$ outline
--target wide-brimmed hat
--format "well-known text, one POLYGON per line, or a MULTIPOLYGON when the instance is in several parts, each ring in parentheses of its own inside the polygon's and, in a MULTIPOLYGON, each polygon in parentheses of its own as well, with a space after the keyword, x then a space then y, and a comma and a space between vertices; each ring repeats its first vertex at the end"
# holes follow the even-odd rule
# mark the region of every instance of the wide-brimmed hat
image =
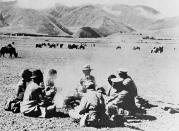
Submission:
POLYGON ((90 71, 93 70, 89 64, 85 64, 87 65, 84 65, 82 70, 84 71, 88 71, 86 70, 90 71))
POLYGON ((118 83, 123 81, 123 79, 118 77, 119 78, 113 78, 110 80, 114 83, 118 83))
POLYGON ((125 68, 118 68, 117 71, 118 75, 120 73, 127 73, 129 71, 125 68))
POLYGON ((32 71, 32 77, 31 75, 32 80, 34 78, 40 78, 38 77, 42 78, 43 76, 43 74, 40 69, 35 69, 37 70, 32 71))

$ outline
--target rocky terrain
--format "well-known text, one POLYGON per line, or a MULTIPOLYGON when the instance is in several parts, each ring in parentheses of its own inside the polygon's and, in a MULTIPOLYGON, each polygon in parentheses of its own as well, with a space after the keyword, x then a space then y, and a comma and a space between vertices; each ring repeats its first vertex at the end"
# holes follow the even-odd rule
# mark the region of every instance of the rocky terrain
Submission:
POLYGON ((179 66, 178 59, 179 61, 178 52, 179 47, 176 40, 160 41, 149 40, 143 41, 151 44, 138 43, 143 37, 139 35, 121 35, 119 36, 112 36, 107 39, 95 39, 53 38, 49 38, 47 42, 54 43, 64 43, 64 47, 62 49, 58 48, 54 49, 44 48, 35 48, 35 44, 41 42, 45 42, 48 38, 18 37, 1 37, 0 45, 2 46, 13 41, 15 42, 15 46, 19 54, 19 58, 8 58, 8 54, 5 58, 0 57, 0 90, 1 88, 0 97, 0 130, 10 131, 19 130, 29 131, 32 130, 78 130, 82 131, 85 130, 97 130, 96 128, 80 128, 78 123, 73 122, 70 117, 62 118, 59 116, 47 119, 43 118, 32 118, 23 116, 21 113, 15 114, 4 110, 4 105, 7 99, 14 97, 15 86, 20 78, 20 74, 23 69, 30 68, 39 68, 43 71, 49 67, 53 67, 59 70, 59 79, 58 92, 56 104, 60 104, 63 95, 68 95, 78 84, 81 75, 81 68, 84 64, 89 63, 93 66, 94 69, 92 73, 96 78, 98 85, 103 85, 107 90, 109 86, 107 80, 108 75, 114 72, 119 67, 126 67, 129 71, 129 73, 135 81, 138 89, 139 95, 149 101, 148 102, 157 106, 146 110, 147 114, 139 116, 135 118, 127 118, 128 123, 125 123, 125 127, 104 128, 98 129, 98 130, 102 131, 110 130, 115 131, 119 130, 123 131, 142 130, 151 131, 149 130, 158 131, 175 131, 179 129, 178 124, 179 117, 178 114, 172 114, 162 109, 162 107, 166 105, 171 106, 178 106, 178 92, 179 94, 177 76, 179 75, 179 71, 177 67, 179 66), (86 50, 71 50, 67 49, 67 44, 72 43, 80 43, 86 41, 88 41, 86 50), (151 54, 150 51, 154 46, 158 46, 157 42, 161 43, 164 47, 164 52, 161 54, 151 54), (142 49, 138 51, 133 50, 133 46, 138 46, 142 49), (90 41, 96 43, 96 47, 91 47, 90 41), (120 50, 115 50, 119 44, 123 48, 120 50), (170 43, 174 42, 174 44, 170 43))

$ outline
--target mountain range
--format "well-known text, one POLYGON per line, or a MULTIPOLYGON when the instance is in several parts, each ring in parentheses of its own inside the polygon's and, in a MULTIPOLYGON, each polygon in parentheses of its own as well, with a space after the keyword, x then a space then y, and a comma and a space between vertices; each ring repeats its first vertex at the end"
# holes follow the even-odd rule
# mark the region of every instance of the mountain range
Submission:
POLYGON ((165 29, 174 28, 179 26, 179 17, 166 18, 158 11, 150 7, 146 6, 140 6, 118 5, 86 5, 70 7, 58 4, 54 6, 56 7, 41 10, 37 10, 24 8, 17 6, 17 2, 15 1, 4 2, 0 1, 0 32, 14 32, 29 33, 50 35, 61 36, 71 35, 74 34, 84 27, 90 27, 103 36, 106 36, 117 33, 127 33, 136 31, 151 30, 158 30, 165 29))

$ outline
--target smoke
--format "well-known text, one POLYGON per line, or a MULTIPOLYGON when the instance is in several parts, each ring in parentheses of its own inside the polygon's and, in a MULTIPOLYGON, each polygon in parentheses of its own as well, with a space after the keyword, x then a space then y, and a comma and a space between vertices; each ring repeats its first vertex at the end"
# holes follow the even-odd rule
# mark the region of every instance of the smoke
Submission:
POLYGON ((53 65, 51 64, 47 66, 45 71, 44 72, 44 76, 45 76, 48 69, 56 69, 57 71, 57 78, 55 82, 55 86, 57 87, 57 93, 55 97, 55 103, 57 107, 63 107, 64 105, 64 101, 68 96, 72 96, 75 92, 75 90, 79 85, 80 78, 82 77, 82 73, 80 65, 81 67, 82 65, 77 61, 73 62, 66 63, 60 66, 58 65, 53 65))
POLYGON ((110 61, 114 59, 108 60, 109 63, 105 64, 105 69, 103 63, 106 63, 106 58, 104 57, 103 56, 104 51, 102 50, 101 49, 98 53, 98 58, 97 55, 95 53, 91 52, 85 52, 82 54, 80 54, 84 56, 73 57, 77 54, 73 54, 75 55, 70 57, 72 58, 68 60, 65 62, 59 64, 61 65, 56 65, 52 64, 47 66, 46 68, 56 69, 58 72, 57 79, 55 83, 55 84, 57 88, 57 93, 55 99, 55 103, 57 107, 63 107, 64 105, 64 98, 65 100, 68 96, 72 96, 75 92, 75 90, 80 84, 80 79, 85 76, 84 75, 82 72, 82 67, 86 64, 90 64, 93 69, 91 73, 94 77, 95 75, 97 85, 108 86, 107 79, 107 78, 111 72, 113 72, 116 67, 113 67, 113 63, 110 61), (102 59, 98 59, 101 58, 102 56, 102 59))
POLYGON ((77 88, 80 84, 80 79, 85 76, 84 75, 82 72, 82 67, 86 64, 90 64, 93 69, 91 73, 91 75, 95 76, 96 82, 98 86, 103 86, 106 90, 109 86, 107 80, 108 76, 115 71, 118 66, 117 66, 112 62, 114 59, 106 59, 106 57, 103 57, 104 53, 104 51, 103 50, 99 50, 97 54, 92 52, 85 52, 87 53, 83 54, 83 57, 73 58, 68 61, 67 62, 62 64, 60 69, 58 69, 58 77, 56 82, 57 90, 58 90, 55 99, 55 103, 57 106, 58 107, 63 107, 64 103, 63 103, 65 98, 69 97, 67 96, 72 96, 75 92, 75 88, 77 88), (108 62, 108 63, 106 62, 107 60, 108 62), (105 62, 105 66, 104 64, 105 62))

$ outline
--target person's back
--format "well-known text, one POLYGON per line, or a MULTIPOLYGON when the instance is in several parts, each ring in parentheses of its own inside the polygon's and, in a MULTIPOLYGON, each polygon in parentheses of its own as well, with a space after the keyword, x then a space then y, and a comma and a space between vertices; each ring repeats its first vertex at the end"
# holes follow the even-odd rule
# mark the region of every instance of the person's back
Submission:
POLYGON ((16 99, 21 100, 22 102, 24 95, 25 91, 30 82, 26 82, 22 79, 21 79, 16 86, 16 99))
POLYGON ((79 112, 79 114, 84 114, 90 112, 90 111, 100 113, 104 113, 105 111, 105 106, 104 99, 98 95, 99 94, 95 91, 91 91, 89 90, 84 96, 82 99, 80 104, 78 108, 79 112))
POLYGON ((87 87, 87 91, 82 98, 79 106, 74 109, 76 110, 71 110, 69 113, 70 117, 74 118, 75 119, 81 119, 80 121, 80 125, 83 126, 90 126, 95 127, 100 125, 100 121, 104 118, 105 110, 105 103, 104 99, 101 94, 95 91, 95 87, 94 83, 90 82, 89 82, 87 87))
POLYGON ((28 69, 24 70, 21 76, 22 78, 18 83, 16 86, 16 95, 19 100, 23 100, 24 93, 27 87, 30 82, 30 78, 32 74, 32 71, 28 69))
POLYGON ((125 87, 129 92, 131 95, 132 96, 134 97, 137 96, 138 92, 137 94, 137 88, 134 82, 131 77, 128 76, 128 78, 124 79, 123 83, 125 87))
POLYGON ((132 79, 128 74, 127 71, 128 73, 127 69, 121 68, 120 67, 117 71, 118 77, 119 77, 123 79, 123 83, 124 89, 127 93, 124 93, 120 95, 123 97, 120 97, 125 99, 123 99, 124 101, 123 106, 126 107, 124 108, 133 112, 136 108, 135 102, 135 98, 137 95, 137 88, 134 81, 132 79))
POLYGON ((43 75, 41 71, 40 70, 36 70, 32 72, 32 74, 31 81, 27 88, 25 92, 23 101, 21 105, 21 111, 24 115, 36 117, 48 117, 49 115, 53 115, 55 111, 55 105, 51 104, 52 105, 47 104, 47 102, 45 98, 45 93, 43 92, 44 88, 41 83, 43 82, 43 75))
POLYGON ((28 69, 25 70, 24 69, 21 75, 21 78, 17 84, 15 88, 16 92, 16 94, 15 98, 11 99, 8 99, 8 100, 5 105, 5 110, 15 112, 13 113, 18 113, 20 110, 20 104, 23 99, 25 91, 30 81, 30 76, 31 78, 32 72, 28 69))
POLYGON ((21 108, 20 109, 23 114, 29 116, 37 116, 42 115, 42 112, 39 105, 43 96, 42 89, 40 88, 40 84, 43 80, 43 75, 41 71, 39 70, 34 70, 32 73, 31 80, 25 91, 23 101, 21 104, 21 108))
POLYGON ((23 102, 28 101, 38 101, 39 97, 38 98, 39 92, 40 94, 42 90, 38 87, 40 86, 36 84, 37 83, 32 82, 31 81, 27 87, 26 92, 25 90, 23 102))
POLYGON ((25 91, 23 100, 21 104, 21 112, 25 114, 26 116, 26 114, 32 116, 36 116, 40 115, 40 113, 38 105, 41 101, 39 100, 41 99, 40 96, 42 96, 42 91, 36 83, 32 82, 30 82, 30 83, 27 87, 26 91, 25 91))
POLYGON ((120 78, 113 78, 111 79, 112 81, 111 82, 113 83, 110 84, 111 86, 109 90, 107 96, 108 94, 108 103, 114 101, 115 101, 117 105, 117 101, 118 101, 120 96, 122 96, 120 94, 125 91, 125 89, 122 82, 124 80, 120 78))

